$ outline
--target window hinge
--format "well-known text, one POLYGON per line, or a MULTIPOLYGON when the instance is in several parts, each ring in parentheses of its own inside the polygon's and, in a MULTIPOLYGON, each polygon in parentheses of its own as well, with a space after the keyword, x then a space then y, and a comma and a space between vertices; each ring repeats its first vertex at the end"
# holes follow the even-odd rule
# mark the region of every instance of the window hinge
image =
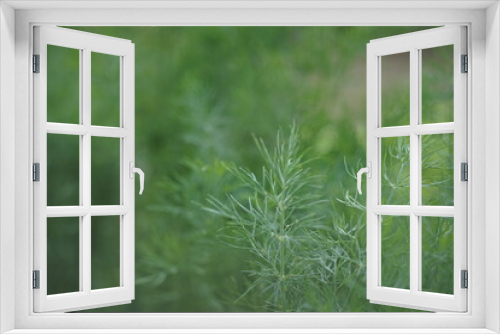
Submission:
POLYGON ((40 55, 38 54, 34 54, 33 57, 33 73, 40 73, 40 55))
POLYGON ((34 163, 33 166, 33 178, 32 176, 33 181, 38 182, 40 181, 40 164, 38 163, 34 163))
POLYGON ((34 270, 32 275, 33 285, 32 284, 33 289, 40 289, 40 271, 38 270, 34 270))
POLYGON ((466 270, 461 270, 461 288, 463 289, 467 289, 468 287, 468 271, 466 270))
POLYGON ((461 73, 468 73, 468 55, 462 54, 461 57, 461 73))
POLYGON ((466 163, 461 163, 461 181, 468 181, 468 164, 466 163))

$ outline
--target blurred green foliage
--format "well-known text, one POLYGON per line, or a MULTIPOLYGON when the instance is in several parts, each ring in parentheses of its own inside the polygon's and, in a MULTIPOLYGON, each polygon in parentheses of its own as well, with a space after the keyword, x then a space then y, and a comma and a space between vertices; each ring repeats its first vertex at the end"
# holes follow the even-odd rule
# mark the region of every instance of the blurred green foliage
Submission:
POLYGON ((410 289, 410 217, 406 216, 381 216, 381 261, 382 265, 381 276, 381 285, 387 287, 406 289, 410 289))
MULTIPOLYGON (((242 199, 249 195, 238 179, 226 166, 241 166, 256 175, 261 175, 264 162, 252 136, 262 139, 268 149, 273 150, 277 129, 287 129, 294 122, 298 125, 303 157, 309 161, 311 175, 324 175, 314 191, 328 204, 315 209, 322 220, 321 244, 317 248, 315 263, 322 263, 313 280, 305 279, 300 304, 281 310, 334 312, 408 311, 401 309, 372 304, 366 299, 366 236, 364 208, 365 197, 356 193, 354 174, 364 164, 366 153, 366 45, 370 40, 420 30, 428 27, 71 27, 78 30, 128 39, 135 43, 136 56, 135 107, 136 123, 136 165, 142 168, 147 175, 144 194, 136 197, 136 296, 132 304, 98 309, 90 312, 247 312, 280 310, 268 306, 272 292, 257 286, 240 299, 252 282, 249 263, 253 255, 244 249, 236 249, 221 240, 221 230, 227 223, 225 218, 204 211, 208 198, 225 199, 228 193, 242 199)), ((78 56, 51 53, 48 58, 49 78, 48 121, 78 123, 78 96, 73 93, 78 84, 78 56)), ((94 125, 116 125, 116 60, 111 56, 96 56, 92 54, 92 117, 94 125)), ((92 203, 108 203, 120 185, 109 181, 115 168, 109 160, 115 152, 104 152, 107 146, 99 146, 100 152, 92 156, 92 176, 101 190, 92 193, 92 203)), ((450 271, 439 264, 449 261, 449 253, 432 254, 432 247, 428 247, 426 271, 446 278, 450 271)), ((72 147, 49 143, 49 152, 54 144, 68 166, 73 166, 78 156, 72 147)), ((431 231, 438 250, 450 249, 449 229, 431 231)), ((108 278, 105 263, 101 260, 99 276, 92 277, 92 286, 105 286, 116 274, 110 269, 108 278)), ((386 236, 395 240, 393 254, 403 254, 405 231, 400 229, 386 236)), ((61 185, 49 177, 49 191, 56 202, 68 195, 61 185)), ((48 285, 57 290, 66 276, 52 275, 48 285)), ((53 229, 55 234, 49 243, 64 239, 65 229, 53 229)), ((436 83, 449 81, 434 65, 436 83)), ((396 108, 394 123, 406 112, 396 108)), ((78 178, 68 185, 78 192, 78 178)), ((441 285, 426 284, 431 290, 441 289, 441 285)), ((405 187, 405 179, 392 180, 405 187)), ((98 250, 104 255, 110 250, 105 247, 98 250)), ((446 285, 445 278, 437 283, 446 285)), ((48 267, 55 272, 60 267, 48 267)), ((409 149, 400 144, 401 151, 409 149)))
POLYGON ((79 217, 57 217, 47 219, 47 237, 50 242, 47 243, 47 294, 53 294, 66 293, 79 291, 80 287, 79 280, 79 259, 80 255, 79 248, 79 217))
POLYGON ((453 122, 454 118, 454 93, 454 76, 453 63, 454 49, 452 45, 428 49, 423 49, 421 52, 422 58, 421 83, 422 93, 422 124, 444 122, 453 122))
POLYGON ((395 137, 381 138, 381 155, 382 159, 381 168, 381 189, 382 205, 410 205, 410 191, 409 187, 410 183, 410 137, 395 137))
POLYGON ((91 216, 91 289, 98 289, 120 286, 120 228, 121 222, 119 216, 91 216))
POLYGON ((435 217, 422 217, 422 240, 425 240, 422 245, 422 291, 453 294, 453 283, 454 249, 453 218, 435 217))
POLYGON ((422 150, 421 148, 422 169, 421 173, 422 181, 422 205, 454 206, 454 133, 448 134, 425 135, 421 136, 422 150))
POLYGON ((381 93, 380 101, 381 107, 381 125, 384 127, 410 125, 410 52, 403 53, 387 55, 380 57, 381 71, 380 77, 381 93))
POLYGON ((91 124, 101 126, 112 126, 117 127, 121 125, 120 110, 120 57, 112 55, 102 54, 103 53, 91 52, 91 124))
POLYGON ((48 181, 47 192, 47 206, 75 206, 80 205, 79 190, 79 140, 78 136, 70 136, 58 134, 47 134, 47 177, 48 181))
POLYGON ((99 137, 91 137, 91 205, 121 205, 120 190, 120 163, 121 151, 119 138, 99 137))
POLYGON ((80 71, 79 62, 79 51, 75 49, 65 48, 48 44, 47 49, 47 68, 48 72, 47 79, 47 105, 49 108, 47 115, 47 121, 52 122, 78 124, 80 119, 79 108, 80 83, 79 76, 80 71))

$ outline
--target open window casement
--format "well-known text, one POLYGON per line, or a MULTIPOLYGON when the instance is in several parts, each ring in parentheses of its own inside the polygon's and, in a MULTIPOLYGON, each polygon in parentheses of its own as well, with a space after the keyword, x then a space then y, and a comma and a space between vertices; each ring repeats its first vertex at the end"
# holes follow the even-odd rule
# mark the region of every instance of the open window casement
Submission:
POLYGON ((453 26, 433 29, 371 41, 367 47, 367 166, 360 173, 367 172, 367 298, 373 303, 423 310, 463 312, 467 310, 467 240, 466 231, 467 217, 467 147, 466 143, 467 67, 466 27, 453 26), (447 79, 434 75, 436 71, 448 71, 447 79))
POLYGON ((34 28, 33 80, 34 100, 34 251, 33 286, 35 312, 62 312, 87 309, 130 302, 134 297, 134 173, 139 170, 134 167, 134 45, 130 41, 55 27, 38 26, 34 28), (115 59, 119 73, 116 85, 116 126, 103 126, 91 119, 92 111, 91 101, 92 59, 103 55, 115 59), (48 83, 58 82, 57 72, 47 68, 47 58, 55 55, 47 50, 55 48, 75 54, 75 110, 65 110, 64 114, 75 112, 75 122, 54 122, 47 118, 54 106, 63 106, 68 93, 63 87, 55 96, 61 103, 47 105, 48 83), (104 219, 115 219, 116 227, 108 238, 117 240, 115 263, 109 265, 117 269, 115 285, 102 288, 94 286, 93 274, 103 274, 96 272, 92 273, 93 261, 106 254, 92 254, 92 248, 97 244, 91 229, 100 230, 99 224, 111 224, 104 219), (61 144, 76 143, 73 147, 77 163, 73 170, 77 184, 74 205, 56 205, 48 202, 49 194, 62 188, 53 186, 55 177, 47 182, 48 173, 53 176, 52 168, 72 152, 58 150, 61 144), (101 172, 105 167, 95 170, 91 163, 97 149, 99 155, 115 159, 109 163, 117 167, 115 173, 120 185, 115 205, 95 205, 91 198, 92 174, 101 172), (48 259, 48 250, 52 245, 49 235, 55 229, 76 231, 68 242, 73 245, 76 256, 65 262, 72 265, 64 270, 74 271, 74 282, 67 282, 74 288, 69 290, 50 286, 51 275, 57 275, 56 271, 48 272, 48 264, 60 268, 59 258, 70 255, 56 249, 57 257, 48 259), (100 143, 110 139, 117 144, 115 152, 106 152, 100 143))

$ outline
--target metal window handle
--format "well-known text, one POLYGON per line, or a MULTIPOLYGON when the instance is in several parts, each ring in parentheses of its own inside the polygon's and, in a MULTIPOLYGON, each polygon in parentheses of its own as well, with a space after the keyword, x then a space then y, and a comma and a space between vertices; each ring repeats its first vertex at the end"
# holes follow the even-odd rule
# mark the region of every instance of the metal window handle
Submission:
POLYGON ((368 162, 367 164, 368 166, 359 170, 357 173, 357 187, 359 194, 362 194, 361 185, 361 178, 362 174, 367 173, 367 178, 371 178, 372 175, 371 170, 371 162, 368 162))
POLYGON ((134 173, 135 173, 139 174, 140 180, 140 189, 139 194, 142 195, 144 188, 144 183, 145 175, 143 171, 139 168, 134 167, 134 166, 133 162, 130 162, 129 165, 129 169, 130 173, 129 175, 132 180, 134 177, 134 173))

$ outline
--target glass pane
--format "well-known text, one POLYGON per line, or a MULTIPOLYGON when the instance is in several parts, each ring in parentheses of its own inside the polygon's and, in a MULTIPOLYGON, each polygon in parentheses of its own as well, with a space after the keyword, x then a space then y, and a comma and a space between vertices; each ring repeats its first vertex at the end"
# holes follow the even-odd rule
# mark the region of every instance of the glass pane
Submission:
POLYGON ((381 286, 405 289, 410 289, 410 280, 409 276, 410 270, 410 221, 408 216, 381 216, 381 223, 382 247, 381 254, 382 272, 381 279, 382 277, 381 286))
POLYGON ((120 127, 120 57, 100 53, 92 52, 91 59, 91 92, 92 104, 91 121, 93 125, 120 127))
POLYGON ((449 45, 430 49, 424 49, 421 51, 422 59, 422 123, 454 122, 454 77, 453 73, 454 59, 453 55, 454 51, 453 45, 449 45))
POLYGON ((453 294, 453 289, 454 277, 453 273, 454 269, 454 222, 453 218, 432 217, 421 217, 422 231, 422 291, 450 294, 453 294))
POLYGON ((79 235, 80 217, 65 217, 61 218, 47 218, 47 294, 53 294, 66 293, 79 291, 79 259, 80 255, 79 240, 79 235))
POLYGON ((91 175, 92 179, 91 184, 91 201, 92 205, 118 205, 121 203, 120 196, 120 138, 92 137, 91 142, 91 175))
POLYGON ((80 205, 79 192, 79 136, 71 135, 51 134, 47 134, 47 206, 76 206, 80 205))
POLYGON ((410 123, 410 52, 383 56, 381 58, 381 121, 383 127, 409 125, 410 123))
POLYGON ((438 135, 422 135, 422 205, 454 206, 454 151, 454 134, 440 134, 438 135))
POLYGON ((79 124, 80 120, 79 113, 79 108, 80 104, 79 99, 80 94, 79 91, 79 70, 80 72, 79 58, 80 50, 50 45, 47 45, 47 122, 53 122, 79 124))
POLYGON ((410 183, 409 179, 410 175, 410 141, 409 137, 390 137, 381 139, 381 193, 382 195, 381 204, 386 205, 410 205, 410 183))
POLYGON ((91 229, 91 288, 96 289, 115 287, 120 286, 120 216, 92 216, 91 221, 92 222, 91 229))

